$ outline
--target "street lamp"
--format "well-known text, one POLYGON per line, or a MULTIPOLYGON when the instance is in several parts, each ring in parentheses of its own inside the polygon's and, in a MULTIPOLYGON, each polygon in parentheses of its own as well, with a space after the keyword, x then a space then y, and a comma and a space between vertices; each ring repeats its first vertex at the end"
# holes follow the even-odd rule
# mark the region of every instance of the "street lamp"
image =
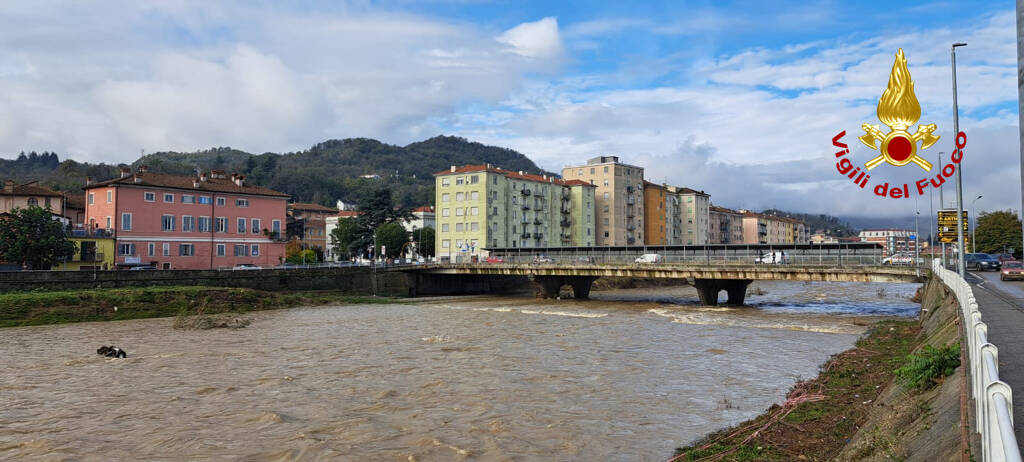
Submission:
MULTIPOLYGON (((966 265, 964 256, 965 248, 964 244, 962 194, 962 175, 963 161, 961 160, 956 170, 957 211, 958 253, 958 271, 961 278, 966 278, 966 265)), ((955 43, 951 45, 951 61, 953 102, 954 138, 959 134, 956 77, 956 59, 955 48, 968 45, 965 43, 955 43)))
POLYGON ((974 206, 975 202, 984 196, 980 195, 972 201, 971 205, 971 209, 974 213, 973 212, 974 218, 974 225, 971 229, 972 253, 976 253, 976 243, 975 236, 976 238, 977 215, 977 210, 974 206))
POLYGON ((920 211, 918 209, 915 213, 915 237, 914 241, 915 253, 915 258, 914 265, 916 269, 916 275, 920 277, 920 262, 919 264, 920 252, 919 254, 920 249, 919 220, 920 211))

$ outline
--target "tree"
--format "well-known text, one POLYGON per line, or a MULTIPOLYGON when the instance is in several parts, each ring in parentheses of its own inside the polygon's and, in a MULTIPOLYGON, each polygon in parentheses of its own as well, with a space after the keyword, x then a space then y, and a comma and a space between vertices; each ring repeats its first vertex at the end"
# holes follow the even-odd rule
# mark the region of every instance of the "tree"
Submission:
POLYGON ((352 246, 356 238, 359 229, 355 219, 349 218, 347 219, 343 218, 338 220, 338 225, 332 230, 330 239, 334 255, 345 256, 345 259, 350 258, 352 254, 358 254, 360 249, 353 249, 352 246))
POLYGON ((16 208, 6 215, 0 215, 0 260, 21 264, 32 270, 48 269, 55 264, 73 257, 76 250, 76 244, 69 240, 61 222, 55 220, 49 211, 36 206, 25 208, 16 208))
POLYGON ((352 245, 353 249, 364 249, 372 246, 374 232, 383 225, 411 219, 412 216, 408 208, 396 208, 393 203, 390 189, 385 188, 379 188, 367 196, 359 200, 359 209, 360 215, 354 218, 358 226, 358 232, 352 245))
POLYGON ((384 256, 394 258, 399 256, 404 246, 408 241, 408 233, 399 223, 386 223, 376 229, 376 234, 377 255, 380 255, 380 248, 383 246, 385 250, 384 256))
POLYGON ((414 232, 414 239, 418 241, 419 249, 419 254, 426 257, 433 257, 435 254, 435 230, 431 227, 425 227, 414 232))
POLYGON ((1006 211, 984 212, 978 216, 975 230, 976 246, 978 252, 985 253, 1002 253, 1005 249, 1014 248, 1017 254, 1021 253, 1022 238, 1021 221, 1013 211, 1007 209, 1006 211))

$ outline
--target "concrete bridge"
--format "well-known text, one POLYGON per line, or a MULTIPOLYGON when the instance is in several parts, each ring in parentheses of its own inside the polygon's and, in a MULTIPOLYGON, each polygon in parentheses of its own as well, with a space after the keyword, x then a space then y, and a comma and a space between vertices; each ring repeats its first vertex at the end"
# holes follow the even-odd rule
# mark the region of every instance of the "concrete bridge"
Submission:
POLYGON ((476 263, 472 264, 444 264, 410 267, 401 270, 419 274, 418 278, 437 276, 508 277, 512 276, 527 277, 537 285, 541 294, 546 297, 556 297, 563 286, 570 285, 576 298, 588 298, 593 281, 601 277, 692 279, 701 301, 705 305, 717 305, 719 293, 724 290, 728 295, 727 304, 743 305, 747 286, 755 280, 825 281, 830 282, 916 282, 920 280, 920 272, 916 267, 882 266, 873 265, 867 266, 795 265, 783 264, 776 265, 671 263, 665 264, 581 264, 547 263, 514 264, 504 263, 476 263))

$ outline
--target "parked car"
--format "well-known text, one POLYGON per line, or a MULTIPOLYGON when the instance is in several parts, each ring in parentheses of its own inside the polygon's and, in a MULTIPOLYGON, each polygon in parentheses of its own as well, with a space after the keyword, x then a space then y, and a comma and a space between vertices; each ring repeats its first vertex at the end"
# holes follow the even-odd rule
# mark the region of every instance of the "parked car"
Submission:
POLYGON ((1001 262, 995 257, 991 255, 982 253, 971 253, 966 255, 965 265, 969 269, 973 269, 979 271, 983 271, 992 270, 999 271, 1001 267, 1001 262))
POLYGON ((233 266, 232 270, 258 270, 262 269, 262 268, 254 264, 250 263, 240 263, 233 266))
POLYGON ((765 254, 755 259, 755 264, 783 264, 788 263, 788 258, 783 251, 774 251, 765 254))
POLYGON ((882 260, 882 265, 912 265, 914 262, 914 256, 907 254, 896 254, 887 257, 882 260))
POLYGON ((663 260, 661 254, 644 254, 635 259, 635 263, 644 263, 648 264, 661 262, 663 260))
POLYGON ((488 256, 485 261, 488 263, 504 263, 505 261, 503 257, 493 256, 488 256))
POLYGON ((533 262, 536 263, 554 263, 554 259, 551 258, 543 255, 539 255, 534 258, 533 262))
POLYGON ((1004 281, 1013 279, 1018 280, 1024 279, 1024 263, 1017 261, 1008 261, 1002 264, 1000 272, 1000 279, 1004 281))
POLYGON ((149 265, 144 265, 146 266, 135 266, 128 269, 131 271, 139 271, 156 270, 157 268, 153 266, 149 265))
POLYGON ((1002 263, 1009 261, 1016 261, 1015 257, 1013 257, 1013 255, 1007 253, 1003 253, 996 256, 997 259, 1002 263))
POLYGON ((594 263, 595 260, 593 256, 578 256, 573 260, 577 263, 594 263))

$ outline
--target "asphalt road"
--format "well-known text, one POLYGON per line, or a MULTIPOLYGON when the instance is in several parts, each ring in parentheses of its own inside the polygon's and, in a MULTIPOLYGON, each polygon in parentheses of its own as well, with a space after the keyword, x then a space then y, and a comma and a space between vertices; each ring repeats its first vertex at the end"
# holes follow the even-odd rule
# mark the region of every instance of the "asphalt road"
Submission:
POLYGON ((982 314, 982 319, 988 327, 988 340, 998 348, 999 360, 999 378, 1009 384, 1014 393, 1014 426, 1018 441, 1024 441, 1024 281, 1001 281, 998 272, 970 272, 968 279, 974 286, 974 294, 982 314))

